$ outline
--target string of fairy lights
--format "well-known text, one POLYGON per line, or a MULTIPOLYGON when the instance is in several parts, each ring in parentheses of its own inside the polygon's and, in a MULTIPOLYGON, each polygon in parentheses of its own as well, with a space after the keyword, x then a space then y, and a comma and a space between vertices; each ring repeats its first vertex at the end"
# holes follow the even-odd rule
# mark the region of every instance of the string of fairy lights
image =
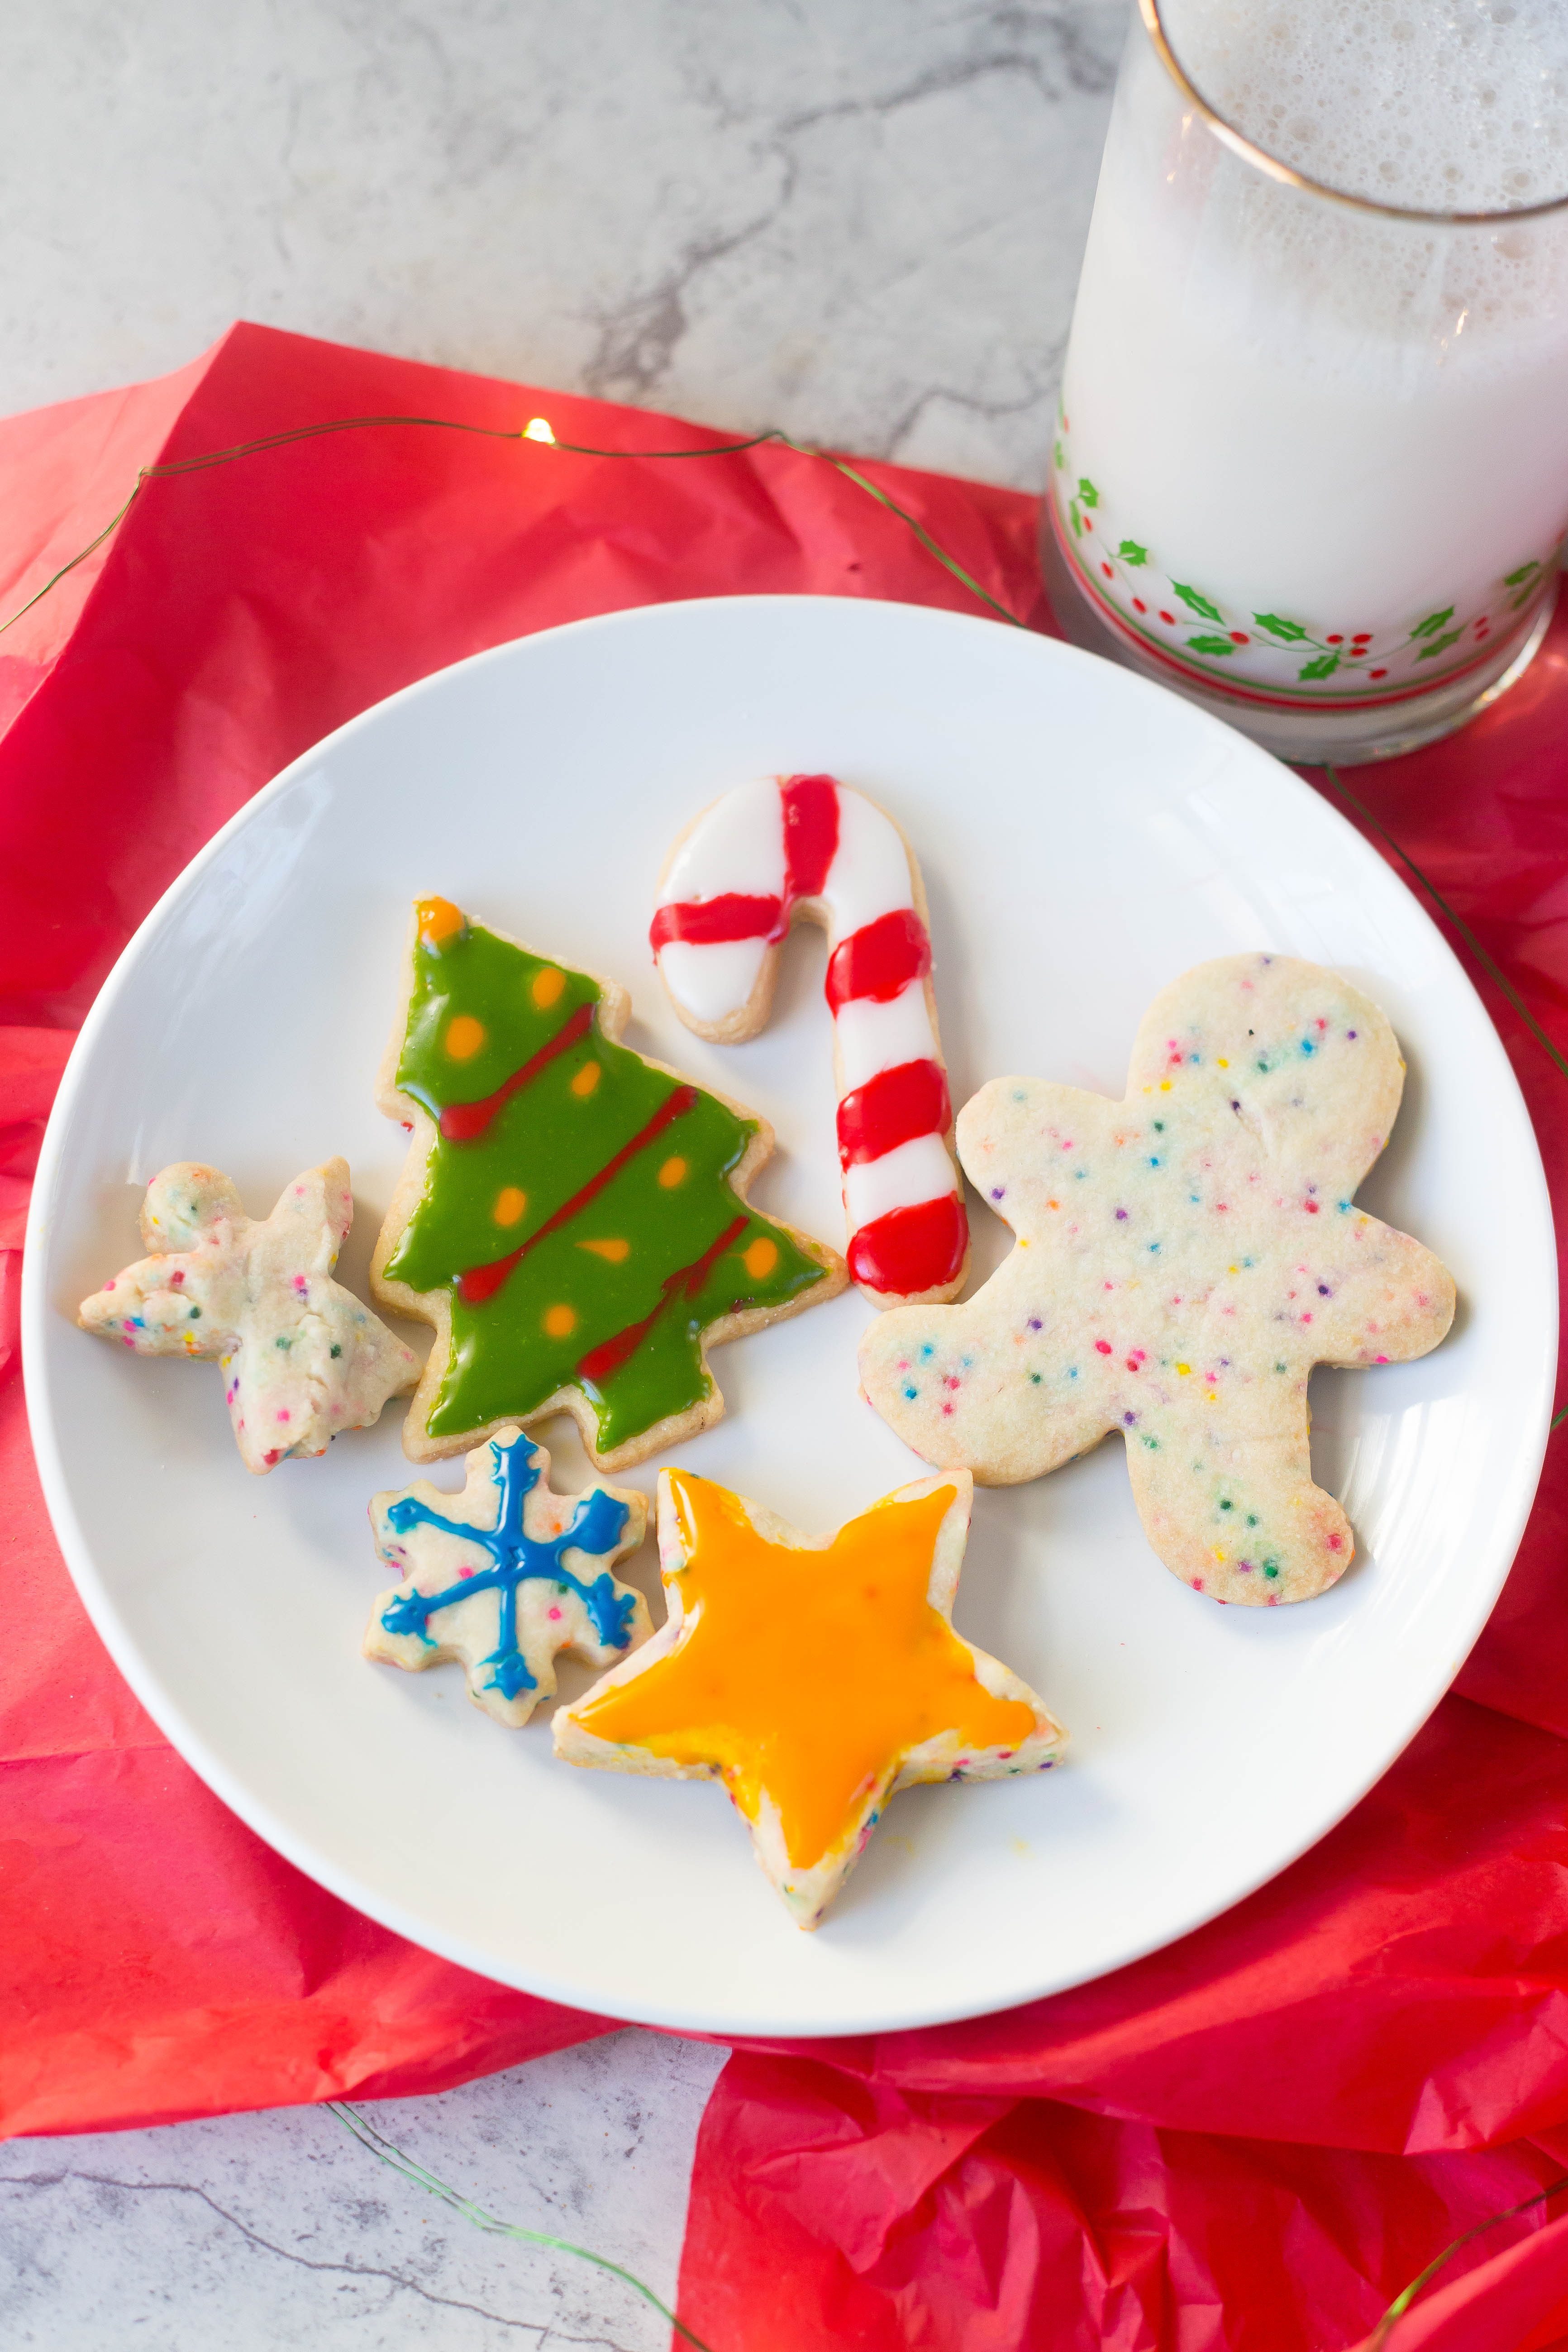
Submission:
MULTIPOLYGON (((930 533, 921 520, 855 465, 774 427, 741 438, 669 449, 602 447, 561 439, 546 418, 535 415, 515 429, 414 415, 381 415, 329 420, 140 467, 127 498, 95 537, 58 568, 0 625, 2 636, 107 543, 153 485, 337 434, 394 428, 457 433, 503 442, 538 445, 572 457, 663 463, 738 457, 771 446, 833 469, 906 528, 929 555, 998 620, 1021 630, 1029 625, 1004 604, 930 533)), ((410 2183, 441 2200, 478 2230, 586 2263, 620 2281, 660 2315, 696 2352, 713 2351, 647 2284, 621 2264, 572 2242, 500 2221, 404 2153, 352 2105, 328 2101, 328 2110, 363 2148, 410 2183)), ((1472 928, 1330 762, 1312 763, 1335 796, 1373 833, 1435 906, 1564 1079, 1568 1062, 1472 928)), ((1399 2321, 1447 2263, 1487 2232, 1568 2190, 1568 2174, 1471 2229, 1447 2246, 1386 2309, 1369 2342, 1369 2352, 1383 2352, 1399 2321)), ((1567 1407, 1550 1424, 1553 1431, 1568 1417, 1567 1407)))

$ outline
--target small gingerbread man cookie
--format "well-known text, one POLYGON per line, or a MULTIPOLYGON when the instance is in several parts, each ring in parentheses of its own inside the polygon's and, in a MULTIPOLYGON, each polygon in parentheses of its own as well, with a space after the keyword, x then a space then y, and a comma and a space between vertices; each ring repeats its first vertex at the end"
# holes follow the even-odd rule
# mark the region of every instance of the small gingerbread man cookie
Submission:
POLYGON ((1017 1247, 975 1297, 954 1307, 899 1310, 868 1328, 859 1352, 863 1391, 897 1433, 932 1464, 968 1466, 983 1483, 1008 1484, 1048 1473, 1120 1429, 1144 1531, 1165 1564, 1195 1590, 1224 1601, 1268 1604, 1315 1596, 1350 1565, 1354 1539, 1341 1505, 1311 1482, 1306 1387, 1315 1363, 1363 1368, 1422 1356, 1444 1339, 1456 1308, 1453 1279, 1429 1250, 1356 1208, 1353 1193, 1385 1143, 1400 1102, 1405 1067, 1386 1017, 1335 973, 1290 959, 1253 954, 1203 964, 1172 984, 1153 1003, 1138 1034, 1124 1102, 1026 1077, 993 1080, 965 1107, 956 1125, 960 1156, 973 1183, 1017 1234, 1017 1247))
POLYGON ((468 1453, 464 1491, 447 1495, 426 1481, 374 1496, 369 1510, 378 1554, 405 1580, 376 1601, 363 1644, 366 1656, 413 1670, 453 1660, 464 1665, 471 1700, 502 1725, 520 1727, 556 1686, 553 1660, 563 1651, 599 1669, 614 1664, 647 1639, 651 1628, 645 1599, 610 1575, 611 1563, 641 1544, 647 1508, 642 1495, 597 1484, 579 1496, 558 1496, 548 1485, 549 1455, 512 1426, 468 1453))
POLYGON ((363 1305, 330 1276, 354 1214, 347 1162, 338 1157, 295 1178, 265 1222, 249 1218, 229 1177, 204 1164, 174 1163, 152 1180, 141 1214, 142 1237, 154 1254, 126 1267, 81 1305, 79 1324, 141 1354, 217 1358, 238 1448, 248 1470, 262 1475, 289 1456, 318 1456, 342 1431, 373 1424, 389 1396, 411 1391, 420 1375, 419 1359, 363 1305))

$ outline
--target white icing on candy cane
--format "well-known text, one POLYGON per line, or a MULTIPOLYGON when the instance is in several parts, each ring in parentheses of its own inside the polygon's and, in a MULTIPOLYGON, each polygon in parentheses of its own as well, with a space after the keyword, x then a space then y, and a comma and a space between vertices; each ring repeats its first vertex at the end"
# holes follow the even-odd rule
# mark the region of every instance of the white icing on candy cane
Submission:
POLYGON ((839 1144, 852 1276, 877 1304, 951 1297, 962 1284, 967 1255, 967 1223, 949 1142, 952 1116, 930 982, 930 948, 918 869, 899 829, 875 803, 827 776, 789 776, 740 785, 707 809, 675 845, 649 935, 664 981, 680 1018, 700 1035, 739 1043, 765 1024, 780 947, 795 912, 822 922, 828 933, 827 999, 835 1017, 839 1144))

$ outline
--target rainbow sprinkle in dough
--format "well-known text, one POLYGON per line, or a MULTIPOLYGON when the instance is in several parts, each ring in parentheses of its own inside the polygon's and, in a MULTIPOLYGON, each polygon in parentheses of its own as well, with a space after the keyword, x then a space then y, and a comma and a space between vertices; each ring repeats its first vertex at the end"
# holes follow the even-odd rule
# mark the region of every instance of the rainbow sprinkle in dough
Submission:
POLYGON ((814 1928, 854 1865, 890 1795, 917 1782, 1008 1777, 1054 1765, 1067 1736, 1017 1675, 955 1634, 950 1620, 967 1535, 973 1481, 964 1472, 922 1480, 887 1496, 829 1537, 813 1543, 775 1515, 707 1480, 667 1469, 659 1476, 659 1545, 669 1616, 647 1647, 554 1717, 555 1752, 573 1763, 637 1774, 721 1780, 750 1827, 756 1858, 800 1927, 814 1928))
POLYGON ((216 1170, 195 1163, 174 1163, 152 1180, 141 1214, 142 1237, 154 1254, 127 1267, 80 1306, 79 1323, 140 1354, 217 1358, 237 1442, 247 1469, 259 1475, 289 1456, 319 1456, 342 1431, 374 1424, 388 1397, 412 1390, 419 1375, 419 1359, 331 1275, 353 1214, 348 1164, 338 1157, 295 1178, 265 1222, 249 1219, 232 1181, 216 1170))
POLYGON ((898 1310, 868 1329, 859 1353, 863 1391, 893 1429, 931 1463, 968 1466, 984 1484, 1010 1484, 1050 1472, 1119 1429, 1145 1533, 1165 1564, 1194 1590, 1224 1601, 1265 1605, 1312 1597, 1339 1579, 1353 1556, 1353 1535, 1340 1504, 1310 1481, 1307 1386, 1314 1364, 1368 1367, 1421 1357, 1445 1338, 1456 1309, 1453 1279, 1429 1250, 1355 1207, 1354 1191, 1384 1146, 1400 1102, 1405 1067, 1386 1017, 1337 974, 1299 961, 1254 954, 1199 965, 1159 996, 1141 1025, 1124 1102, 1030 1078, 999 1078, 980 1090, 956 1122, 960 1158, 981 1195, 1016 1231, 1016 1248, 975 1297, 954 1307, 898 1310))
POLYGON ((469 1699, 502 1725, 520 1727, 556 1687, 553 1660, 563 1651, 592 1667, 609 1667, 649 1636, 647 1602, 609 1573, 614 1560, 636 1549, 646 1533, 647 1504, 642 1495, 595 1485, 581 1496, 562 1497, 549 1488, 549 1455, 513 1426, 467 1454, 465 1489, 447 1495, 425 1481, 373 1497, 369 1511, 378 1555, 405 1580, 376 1600, 363 1642, 365 1656, 413 1670, 451 1661, 465 1666, 469 1699))

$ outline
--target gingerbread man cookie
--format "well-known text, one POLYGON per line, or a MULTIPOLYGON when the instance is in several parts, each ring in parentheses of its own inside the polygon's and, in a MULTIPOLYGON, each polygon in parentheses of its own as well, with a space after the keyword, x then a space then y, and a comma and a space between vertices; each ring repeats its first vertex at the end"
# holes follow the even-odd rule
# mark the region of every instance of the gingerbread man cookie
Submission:
POLYGON ((1120 1429, 1144 1531, 1164 1562, 1194 1589, 1223 1601, 1268 1604, 1314 1596, 1344 1572, 1354 1547, 1345 1513, 1310 1477, 1307 1383, 1315 1363, 1363 1368, 1420 1357, 1444 1339, 1456 1308, 1453 1279, 1428 1249, 1355 1207, 1354 1192, 1385 1143, 1401 1099, 1405 1066, 1386 1017, 1335 973, 1290 959, 1253 954, 1220 960, 1192 970, 1156 999, 1139 1031, 1123 1102, 1026 1077, 993 1080, 965 1108, 956 1123, 960 1155, 973 1183, 1018 1236, 1009 1259, 973 1298, 956 1307, 900 1310, 869 1328, 859 1352, 863 1391, 897 1433, 931 1463, 968 1466, 983 1483, 1006 1484, 1047 1474, 1120 1429))
POLYGON ((950 1622, 968 1529, 973 1482, 967 1472, 924 1479, 887 1496, 829 1537, 812 1541, 764 1507, 687 1473, 665 1470, 659 1479, 659 1544, 670 1615, 655 1641, 553 1719, 556 1753, 580 1765, 661 1777, 721 1780, 750 1828, 757 1859, 800 1927, 814 1928, 856 1863, 890 1794, 922 1781, 1001 1778, 1050 1767, 1067 1738, 1031 1690, 1005 1665, 961 1639, 950 1622))
POLYGON ((337 1433, 374 1423, 388 1397, 412 1391, 420 1374, 419 1358, 353 1295, 330 1277, 354 1214, 347 1162, 337 1157, 293 1180, 266 1221, 251 1220, 228 1176, 199 1163, 174 1163, 152 1180, 141 1214, 142 1237, 154 1254, 123 1269, 79 1307, 79 1324, 141 1354, 217 1358, 236 1439, 247 1469, 261 1475, 289 1456, 320 1456, 337 1433))
POLYGON ((500 1723, 519 1727, 556 1688, 553 1658, 563 1651, 595 1667, 610 1665, 648 1637, 650 1622, 645 1600, 610 1574, 612 1563, 641 1544, 647 1508, 642 1495, 595 1485, 581 1496, 560 1496, 549 1486, 549 1454, 511 1426, 468 1454, 464 1491, 446 1494, 426 1482, 374 1496, 369 1509, 378 1553, 404 1580, 374 1603, 363 1644, 365 1656, 414 1670, 455 1660, 465 1667, 469 1698, 500 1723))

